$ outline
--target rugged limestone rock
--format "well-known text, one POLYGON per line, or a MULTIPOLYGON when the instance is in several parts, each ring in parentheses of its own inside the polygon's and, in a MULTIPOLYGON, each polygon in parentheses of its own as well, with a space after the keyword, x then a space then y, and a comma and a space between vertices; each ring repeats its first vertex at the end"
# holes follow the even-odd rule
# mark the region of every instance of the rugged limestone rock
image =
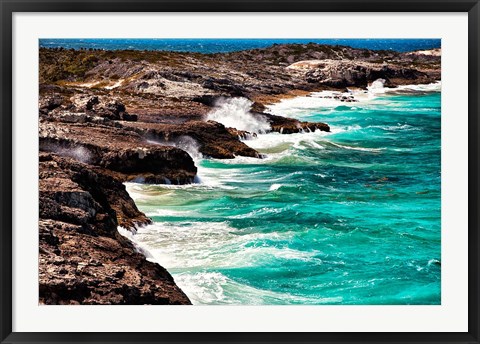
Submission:
POLYGON ((68 158, 64 158, 53 154, 40 153, 40 192, 39 251, 39 283, 40 303, 49 304, 190 304, 188 298, 175 284, 170 274, 157 264, 146 261, 144 255, 137 251, 131 242, 119 234, 117 230, 118 225, 131 228, 135 224, 145 224, 151 222, 137 208, 120 181, 110 176, 101 169, 91 167, 68 158))
POLYGON ((77 112, 84 112, 91 116, 95 117, 96 116, 112 120, 136 121, 139 117, 137 115, 133 115, 128 113, 124 104, 117 99, 109 100, 107 97, 88 94, 77 94, 70 98, 70 100, 75 107, 77 112))
POLYGON ((257 137, 257 135, 256 133, 252 133, 244 130, 237 130, 239 129, 228 127, 230 128, 226 128, 230 134, 231 134, 237 137, 241 140, 246 140, 257 137))
MULTIPOLYGON (((386 79, 386 87, 407 83, 427 83, 441 79, 440 52, 430 54, 414 53, 402 53, 391 51, 375 51, 338 46, 311 44, 280 44, 267 48, 220 54, 206 54, 153 51, 77 51, 40 49, 40 82, 45 85, 61 80, 64 90, 70 97, 85 93, 98 96, 100 103, 104 102, 101 98, 107 96, 105 101, 119 100, 133 113, 138 115, 138 121, 153 122, 199 120, 211 109, 215 98, 239 96, 255 100, 266 96, 275 97, 297 91, 316 91, 330 87, 364 86, 378 78, 386 79)), ((114 118, 119 116, 106 111, 105 115, 114 118)), ((46 86, 42 86, 41 92, 47 92, 46 86)), ((99 109, 104 105, 96 104, 99 109)))
POLYGON ((419 71, 413 68, 384 64, 375 64, 367 62, 361 62, 355 61, 350 62, 330 60, 324 60, 314 63, 311 61, 302 61, 288 67, 290 68, 304 64, 302 69, 306 71, 306 80, 311 83, 317 83, 333 87, 344 88, 349 86, 366 87, 370 83, 378 79, 384 79, 387 86, 395 86, 399 83, 398 79, 412 83, 430 83, 435 81, 435 78, 428 75, 427 73, 419 71))
POLYGON ((140 123, 140 122, 124 124, 133 128, 142 129, 151 142, 155 142, 159 145, 178 145, 185 148, 189 146, 191 153, 197 151, 206 157, 210 157, 222 159, 228 159, 240 156, 259 157, 258 152, 239 140, 238 136, 234 135, 221 124, 213 121, 190 121, 182 124, 148 123, 140 123))
POLYGON ((51 96, 45 97, 40 100, 39 105, 39 111, 44 114, 49 112, 59 107, 63 104, 64 100, 59 94, 54 94, 51 96))
POLYGON ((91 123, 80 124, 78 123, 40 122, 40 149, 44 151, 53 152, 59 155, 70 157, 82 162, 102 167, 118 173, 117 176, 124 181, 133 180, 139 180, 151 183, 168 183, 181 184, 190 183, 194 180, 197 170, 192 159, 187 152, 175 147, 161 145, 149 144, 147 140, 134 131, 126 129, 91 123))

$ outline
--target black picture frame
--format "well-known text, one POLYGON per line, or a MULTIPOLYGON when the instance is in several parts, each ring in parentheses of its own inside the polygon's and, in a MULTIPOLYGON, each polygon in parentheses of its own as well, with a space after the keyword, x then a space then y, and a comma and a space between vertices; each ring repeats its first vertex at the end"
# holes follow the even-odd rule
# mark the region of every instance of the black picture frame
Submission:
POLYGON ((0 339, 1 343, 140 343, 196 343, 200 342, 271 343, 319 343, 323 342, 342 343, 374 342, 417 343, 479 343, 479 279, 479 189, 479 84, 480 76, 479 61, 480 57, 479 26, 480 5, 478 0, 405 0, 401 1, 369 0, 271 0, 202 0, 198 1, 150 0, 131 1, 125 0, 85 0, 81 1, 55 0, 0 0, 1 19, 0 62, 0 102, 1 106, 0 121, 1 139, 0 162, 0 306, 0 339), (386 333, 382 332, 356 333, 212 333, 59 333, 28 333, 12 332, 12 172, 12 98, 12 14, 17 12, 186 12, 380 12, 468 12, 468 133, 469 155, 468 186, 469 236, 468 297, 469 301, 468 320, 468 333, 386 333))

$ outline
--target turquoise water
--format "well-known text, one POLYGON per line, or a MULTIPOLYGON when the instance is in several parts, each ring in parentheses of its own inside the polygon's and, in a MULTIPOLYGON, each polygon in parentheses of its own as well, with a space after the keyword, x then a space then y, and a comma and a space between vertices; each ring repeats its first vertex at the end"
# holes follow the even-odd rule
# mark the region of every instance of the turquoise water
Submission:
POLYGON ((284 101, 270 108, 273 113, 311 121, 324 121, 332 127, 332 133, 265 134, 244 142, 268 156, 262 160, 241 157, 231 160, 198 159, 200 184, 181 186, 128 184, 128 189, 141 210, 154 220, 155 224, 139 230, 134 239, 137 244, 150 252, 150 258, 157 261, 171 272, 177 283, 196 304, 440 304, 441 250, 440 155, 441 123, 441 99, 439 89, 419 88, 383 93, 357 93, 358 103, 343 103, 323 97, 325 93, 284 101))

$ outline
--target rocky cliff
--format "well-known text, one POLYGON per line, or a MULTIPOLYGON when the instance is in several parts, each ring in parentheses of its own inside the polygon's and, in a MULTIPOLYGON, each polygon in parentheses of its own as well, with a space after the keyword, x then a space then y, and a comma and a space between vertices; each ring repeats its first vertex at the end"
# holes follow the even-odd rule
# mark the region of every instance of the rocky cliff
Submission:
POLYGON ((45 304, 190 304, 189 299, 175 284, 170 274, 159 265, 146 260, 144 255, 138 251, 129 240, 121 236, 117 230, 118 225, 130 228, 135 224, 147 224, 150 220, 139 211, 118 178, 111 176, 109 171, 54 154, 40 153, 39 196, 39 287, 40 303, 45 304))
POLYGON ((234 126, 228 126, 210 119, 212 111, 217 111, 215 119, 238 109, 221 108, 227 100, 236 97, 244 100, 243 114, 263 124, 259 132, 272 131, 288 134, 302 131, 331 130, 327 124, 304 122, 265 112, 265 104, 281 99, 324 89, 343 89, 353 86, 363 88, 376 79, 384 79, 387 87, 408 83, 429 83, 440 79, 440 53, 375 51, 314 44, 293 44, 224 54, 208 54, 126 50, 120 51, 40 49, 39 141, 40 145, 39 178, 40 195, 39 224, 40 246, 39 266, 40 304, 190 304, 188 298, 176 285, 169 273, 159 265, 146 260, 144 255, 117 231, 118 226, 134 232, 135 226, 147 224, 150 220, 138 210, 122 183, 126 181, 182 184, 195 182, 197 169, 193 160, 199 156, 226 159, 242 156, 262 158, 260 154, 244 143, 243 139, 255 136, 257 132, 234 126))

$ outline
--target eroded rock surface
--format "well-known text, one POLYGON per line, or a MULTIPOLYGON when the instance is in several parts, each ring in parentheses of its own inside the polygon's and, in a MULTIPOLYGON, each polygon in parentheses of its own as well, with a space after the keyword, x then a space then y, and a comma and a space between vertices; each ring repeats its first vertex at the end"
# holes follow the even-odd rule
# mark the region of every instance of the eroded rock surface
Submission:
POLYGON ((101 169, 86 165, 69 158, 60 157, 54 154, 41 153, 39 183, 40 194, 39 249, 39 283, 40 303, 45 304, 190 304, 188 297, 176 286, 170 274, 159 265, 146 260, 144 255, 137 250, 130 241, 119 234, 117 227, 133 228, 134 224, 146 224, 151 221, 138 210, 122 183, 101 169))

